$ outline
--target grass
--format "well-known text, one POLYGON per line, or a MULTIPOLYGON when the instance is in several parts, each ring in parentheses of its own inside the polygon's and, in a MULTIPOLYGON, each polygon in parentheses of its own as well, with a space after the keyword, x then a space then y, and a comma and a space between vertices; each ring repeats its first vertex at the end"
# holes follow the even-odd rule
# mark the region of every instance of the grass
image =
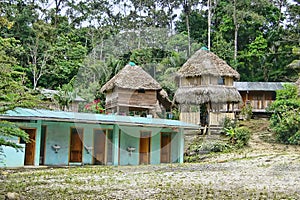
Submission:
MULTIPOLYGON (((222 173, 222 176, 232 176, 230 169, 219 167, 220 164, 186 164, 147 166, 134 166, 114 167, 96 166, 63 168, 31 169, 5 170, 1 170, 1 185, 4 186, 0 191, 0 198, 4 196, 7 192, 15 192, 25 199, 191 199, 196 197, 200 199, 240 199, 244 197, 250 197, 264 199, 264 197, 268 198, 290 198, 296 194, 288 194, 276 191, 267 191, 264 189, 255 189, 249 190, 245 187, 231 187, 226 180, 216 180, 209 176, 218 173, 222 173), (210 177, 210 181, 205 180, 210 177)), ((267 166, 259 166, 260 168, 267 166)))

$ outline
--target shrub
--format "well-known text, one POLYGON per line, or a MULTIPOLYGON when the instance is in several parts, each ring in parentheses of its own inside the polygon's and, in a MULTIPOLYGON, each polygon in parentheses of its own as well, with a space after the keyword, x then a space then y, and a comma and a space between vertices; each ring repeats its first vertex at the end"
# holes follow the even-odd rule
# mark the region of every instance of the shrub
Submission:
POLYGON ((299 145, 300 145, 300 131, 298 131, 298 132, 289 138, 288 140, 290 144, 299 145))
POLYGON ((277 91, 276 101, 273 102, 269 110, 273 112, 273 114, 270 120, 270 127, 275 131, 277 141, 282 143, 289 144, 300 144, 300 133, 299 135, 300 129, 300 97, 299 99, 296 86, 292 85, 284 85, 284 89, 277 91))
POLYGON ((223 127, 222 132, 226 134, 228 129, 235 128, 236 128, 237 124, 236 120, 230 119, 232 118, 225 117, 223 124, 223 127))
POLYGON ((235 129, 235 143, 238 148, 240 148, 248 144, 248 143, 250 139, 251 133, 249 129, 245 127, 239 127, 235 129))
POLYGON ((251 104, 247 103, 246 104, 241 110, 241 113, 240 114, 243 118, 245 120, 250 120, 253 114, 252 112, 252 108, 251 104))
POLYGON ((216 142, 203 143, 201 147, 200 151, 205 152, 223 152, 227 150, 231 149, 231 146, 223 142, 216 141, 216 142))
POLYGON ((231 144, 235 145, 237 148, 241 148, 246 145, 247 145, 250 139, 250 137, 251 133, 249 129, 245 127, 234 127, 236 128, 229 127, 231 128, 225 129, 226 136, 228 136, 230 141, 231 141, 231 144))

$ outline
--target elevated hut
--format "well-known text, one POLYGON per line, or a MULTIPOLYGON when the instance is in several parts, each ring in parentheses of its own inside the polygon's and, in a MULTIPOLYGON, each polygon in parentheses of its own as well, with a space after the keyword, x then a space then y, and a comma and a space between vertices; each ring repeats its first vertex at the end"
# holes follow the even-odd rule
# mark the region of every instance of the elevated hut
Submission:
POLYGON ((154 79, 146 72, 139 66, 135 65, 133 62, 127 65, 101 88, 102 93, 106 94, 106 103, 105 107, 107 113, 114 113, 120 115, 151 116, 156 117, 158 113, 164 115, 165 112, 170 110, 172 104, 168 97, 167 93, 163 90, 159 83, 154 79))
POLYGON ((174 101, 179 105, 180 115, 180 120, 191 123, 205 125, 213 125, 220 126, 226 117, 234 118, 234 105, 242 101, 240 94, 233 85, 234 80, 238 80, 240 76, 239 73, 229 66, 226 62, 210 51, 204 50, 198 50, 180 69, 177 74, 177 79, 179 87, 174 96, 174 101))

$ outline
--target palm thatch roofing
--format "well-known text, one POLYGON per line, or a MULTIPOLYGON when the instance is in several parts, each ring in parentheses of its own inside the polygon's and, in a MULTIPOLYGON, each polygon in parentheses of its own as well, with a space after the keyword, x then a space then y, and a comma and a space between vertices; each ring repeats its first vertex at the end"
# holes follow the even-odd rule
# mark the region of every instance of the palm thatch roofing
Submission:
POLYGON ((126 65, 122 70, 111 79, 102 87, 100 91, 103 93, 113 89, 113 88, 117 87, 125 89, 129 89, 136 90, 140 89, 149 90, 161 90, 162 88, 158 82, 149 74, 140 67, 135 65, 134 66, 130 65, 126 65))
POLYGON ((240 94, 235 87, 231 87, 219 85, 215 85, 217 86, 208 86, 186 87, 182 87, 177 90, 174 97, 175 103, 184 104, 188 104, 199 105, 205 103, 211 102, 212 103, 228 103, 232 102, 237 103, 243 102, 240 94))
POLYGON ((239 73, 228 65, 226 62, 213 53, 207 50, 204 50, 200 49, 194 54, 190 57, 177 73, 177 76, 182 77, 191 77, 205 75, 209 75, 221 77, 221 76, 225 76, 232 77, 235 79, 239 79, 240 77, 239 73))

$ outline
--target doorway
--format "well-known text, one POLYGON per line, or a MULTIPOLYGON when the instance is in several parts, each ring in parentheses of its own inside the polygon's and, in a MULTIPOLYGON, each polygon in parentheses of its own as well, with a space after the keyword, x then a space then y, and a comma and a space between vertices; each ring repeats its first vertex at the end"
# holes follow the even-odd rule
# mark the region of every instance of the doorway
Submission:
POLYGON ((106 136, 104 130, 94 130, 94 164, 98 164, 103 165, 105 164, 105 150, 106 136))
POLYGON ((113 133, 112 129, 96 129, 98 130, 94 130, 94 164, 104 165, 107 164, 112 164, 112 147, 113 149, 112 141, 113 133))
POLYGON ((161 163, 170 163, 171 159, 171 133, 161 133, 161 163))
POLYGON ((139 155, 140 164, 149 164, 150 162, 150 154, 151 138, 151 133, 149 132, 142 132, 141 135, 140 140, 139 155))
MULTIPOLYGON (((25 154, 24 165, 34 165, 35 156, 35 152, 36 136, 36 129, 21 129, 24 130, 29 136, 29 143, 26 143, 25 148, 25 154)), ((26 142, 21 139, 20 143, 24 143, 23 144, 26 142)))
POLYGON ((83 141, 82 143, 83 135, 83 129, 81 128, 71 128, 71 133, 70 150, 70 157, 69 162, 82 162, 82 157, 83 141))

